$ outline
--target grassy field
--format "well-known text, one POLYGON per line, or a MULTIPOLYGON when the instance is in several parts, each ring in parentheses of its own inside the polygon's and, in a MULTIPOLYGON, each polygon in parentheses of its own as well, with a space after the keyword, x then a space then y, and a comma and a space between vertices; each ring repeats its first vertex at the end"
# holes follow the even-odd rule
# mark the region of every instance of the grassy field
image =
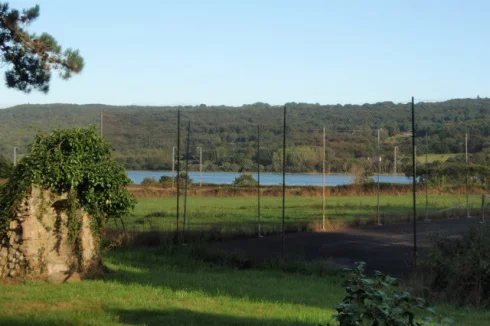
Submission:
MULTIPOLYGON (((248 228, 254 229, 257 222, 257 198, 251 197, 188 197, 187 213, 188 229, 193 230, 206 230, 217 227, 231 232, 248 228)), ((174 230, 176 223, 176 198, 139 198, 138 203, 133 213, 125 219, 126 227, 130 230, 174 230)), ((335 221, 344 221, 348 223, 363 223, 376 218, 377 196, 340 196, 327 198, 326 203, 326 217, 335 221)), ((286 222, 291 225, 300 224, 319 223, 322 219, 323 214, 321 197, 287 197, 286 202, 286 222)), ((466 197, 462 195, 429 195, 428 210, 430 218, 465 216, 466 197), (459 209, 454 207, 460 205, 459 209)), ((406 219, 412 217, 412 196, 380 196, 380 216, 386 220, 406 219)), ((278 197, 263 197, 261 201, 261 220, 265 228, 276 228, 280 226, 282 214, 282 199, 278 197)), ((471 195, 469 199, 473 214, 478 214, 481 207, 481 195, 471 195)), ((417 202, 419 217, 425 217, 425 196, 420 195, 417 202)), ((183 205, 179 214, 183 220, 183 205)), ((110 227, 116 226, 111 222, 110 227)))
MULTIPOLYGON (((119 250, 106 254, 105 263, 116 272, 102 279, 59 285, 48 283, 31 283, 12 285, 0 284, 0 325, 201 325, 267 325, 282 326, 327 324, 334 312, 333 306, 341 302, 345 294, 340 285, 340 277, 334 274, 320 276, 286 272, 274 268, 245 270, 199 260, 188 254, 188 250, 171 252, 153 249, 119 250)), ((488 325, 490 311, 483 311, 470 308, 437 307, 442 314, 452 316, 456 321, 456 325, 488 325)))
MULTIPOLYGON (((428 154, 427 157, 427 161, 428 163, 432 163, 436 161, 443 163, 450 159, 464 154, 428 154)), ((417 162, 423 164, 425 164, 426 156, 424 155, 420 155, 418 156, 417 157, 417 162)))

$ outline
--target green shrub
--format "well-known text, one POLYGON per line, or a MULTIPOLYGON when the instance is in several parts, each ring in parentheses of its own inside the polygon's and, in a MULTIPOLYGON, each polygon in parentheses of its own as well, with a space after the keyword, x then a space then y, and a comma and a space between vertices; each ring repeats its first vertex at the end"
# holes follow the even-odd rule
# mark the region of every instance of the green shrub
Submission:
POLYGON ((258 182, 254 179, 253 175, 249 174, 243 174, 238 177, 236 177, 233 183, 233 185, 238 186, 245 186, 243 187, 252 186, 257 186, 258 184, 258 182))
POLYGON ((158 182, 161 184, 166 185, 172 185, 174 183, 175 179, 176 178, 171 176, 167 176, 163 175, 165 176, 161 176, 158 182))
MULTIPOLYGON (((80 206, 95 218, 92 227, 95 234, 99 234, 99 228, 104 225, 107 218, 120 218, 126 215, 135 203, 134 197, 127 191, 126 186, 131 182, 124 168, 112 158, 110 145, 100 137, 95 127, 56 130, 49 134, 39 134, 31 146, 30 154, 19 161, 5 186, 1 188, 0 201, 0 235, 6 231, 6 227, 16 215, 20 203, 33 185, 48 189, 57 194, 68 193, 69 211, 73 211, 80 206)), ((80 223, 76 222, 68 226, 72 235, 78 239, 80 223)))
MULTIPOLYGON (((345 269, 345 280, 343 284, 346 288, 347 294, 342 303, 336 307, 338 313, 332 317, 339 322, 339 326, 355 326, 359 325, 368 326, 420 326, 429 324, 415 321, 414 309, 422 309, 436 315, 434 310, 426 307, 424 299, 420 298, 414 298, 411 294, 400 289, 399 284, 399 280, 383 273, 376 271, 373 278, 367 277, 364 273, 364 267, 365 263, 359 261, 354 269, 345 269)), ((453 322, 449 319, 444 319, 438 316, 438 323, 433 323, 435 318, 426 317, 425 320, 435 326, 453 322)))
POLYGON ((146 177, 142 180, 141 185, 154 185, 158 184, 158 181, 154 178, 150 177, 146 177))
POLYGON ((422 262, 422 268, 425 286, 430 289, 430 294, 453 304, 462 305, 470 304, 475 306, 490 307, 490 227, 474 229, 460 237, 452 238, 442 235, 438 235, 433 238, 434 244, 427 259, 422 262))
POLYGON ((186 184, 185 183, 187 179, 187 184, 190 185, 191 185, 193 181, 187 173, 183 172, 181 172, 180 175, 180 184, 182 185, 186 184))

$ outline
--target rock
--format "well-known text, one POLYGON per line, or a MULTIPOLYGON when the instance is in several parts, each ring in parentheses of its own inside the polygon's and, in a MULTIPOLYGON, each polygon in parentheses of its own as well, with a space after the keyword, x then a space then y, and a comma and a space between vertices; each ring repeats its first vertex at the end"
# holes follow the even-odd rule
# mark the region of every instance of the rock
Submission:
POLYGON ((78 272, 75 272, 70 275, 64 280, 64 283, 77 283, 82 281, 78 272))
POLYGON ((11 277, 15 277, 17 274, 18 273, 14 270, 12 270, 9 272, 9 276, 11 277))
POLYGON ((26 196, 25 200, 19 208, 19 212, 14 219, 8 226, 13 229, 6 230, 9 234, 0 238, 4 245, 0 245, 0 263, 4 264, 3 276, 7 276, 14 268, 16 278, 26 275, 31 279, 46 279, 56 282, 80 282, 80 275, 76 273, 70 273, 74 265, 79 267, 83 276, 92 269, 91 263, 97 256, 98 238, 92 232, 91 225, 93 217, 89 215, 82 209, 78 212, 82 218, 82 223, 79 235, 81 240, 81 257, 75 254, 73 245, 68 239, 69 230, 66 223, 68 219, 67 212, 62 208, 59 212, 51 207, 62 207, 67 198, 67 194, 60 195, 47 191, 42 196, 40 188, 32 187, 31 196, 26 196))

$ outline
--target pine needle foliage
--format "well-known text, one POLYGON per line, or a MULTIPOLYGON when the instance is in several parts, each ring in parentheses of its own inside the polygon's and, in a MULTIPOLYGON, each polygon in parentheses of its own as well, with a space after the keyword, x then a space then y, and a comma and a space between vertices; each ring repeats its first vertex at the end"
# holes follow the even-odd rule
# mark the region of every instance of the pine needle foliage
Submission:
POLYGON ((7 87, 12 88, 28 93, 35 89, 44 93, 49 92, 49 85, 52 69, 57 70, 61 78, 68 79, 74 74, 80 73, 84 66, 84 60, 78 50, 70 49, 63 50, 54 37, 47 33, 36 35, 27 31, 26 27, 38 18, 40 13, 39 5, 21 11, 9 8, 9 3, 0 3, 0 59, 8 68, 5 74, 6 83, 7 87))

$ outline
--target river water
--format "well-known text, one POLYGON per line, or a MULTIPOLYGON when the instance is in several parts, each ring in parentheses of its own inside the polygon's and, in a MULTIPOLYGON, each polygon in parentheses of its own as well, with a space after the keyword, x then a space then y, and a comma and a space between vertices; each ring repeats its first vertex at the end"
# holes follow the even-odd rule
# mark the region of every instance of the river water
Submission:
MULTIPOLYGON (((286 185, 311 186, 322 186, 322 174, 286 174, 286 185)), ((202 182, 214 184, 232 184, 237 177, 242 173, 222 172, 202 172, 202 182)), ((172 176, 172 171, 128 171, 128 175, 135 184, 140 184, 144 178, 154 178, 158 181, 161 176, 172 176)), ((331 186, 353 184, 353 176, 344 174, 336 174, 334 175, 326 175, 326 185, 331 186)), ((282 185, 282 174, 268 173, 261 173, 260 177, 261 185, 282 185)), ((407 184, 412 182, 411 179, 404 176, 383 175, 379 177, 381 183, 390 183, 407 184)), ((199 183, 200 179, 200 172, 189 172, 190 177, 194 183, 199 183)), ((257 181, 257 173, 251 173, 254 177, 257 181)), ((377 181, 377 176, 373 176, 373 180, 377 181)))

